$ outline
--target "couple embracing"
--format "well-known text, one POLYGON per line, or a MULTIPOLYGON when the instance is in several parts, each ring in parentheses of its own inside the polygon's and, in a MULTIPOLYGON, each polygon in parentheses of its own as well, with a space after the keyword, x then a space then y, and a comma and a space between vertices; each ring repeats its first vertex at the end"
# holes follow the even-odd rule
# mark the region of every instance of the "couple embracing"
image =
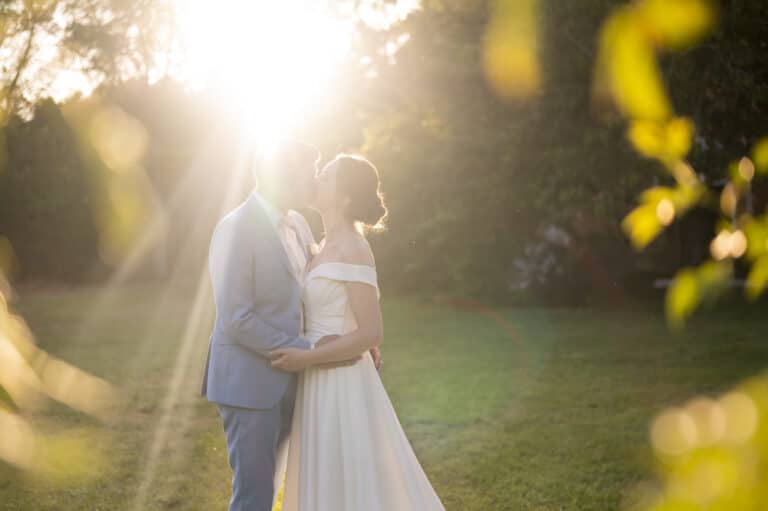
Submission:
POLYGON ((377 169, 363 157, 339 155, 318 172, 319 154, 313 147, 297 143, 281 148, 268 175, 257 175, 258 187, 247 200, 220 221, 212 237, 209 260, 216 314, 201 393, 218 406, 224 429, 233 477, 230 511, 271 511, 277 490, 284 483, 283 511, 423 511, 444 510, 414 454, 378 375, 379 349, 383 334, 376 269, 372 252, 364 236, 365 229, 381 223, 386 214, 377 169), (296 210, 308 206, 321 213, 326 237, 317 246, 306 221, 296 210))

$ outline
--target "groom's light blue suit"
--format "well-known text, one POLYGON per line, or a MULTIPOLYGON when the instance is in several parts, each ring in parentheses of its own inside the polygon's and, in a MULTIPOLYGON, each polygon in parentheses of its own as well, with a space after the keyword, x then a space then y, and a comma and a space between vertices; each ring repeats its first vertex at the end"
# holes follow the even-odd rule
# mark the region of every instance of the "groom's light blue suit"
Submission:
POLYGON ((276 483, 276 467, 282 446, 289 431, 296 386, 295 376, 272 368, 267 355, 270 350, 286 347, 310 349, 310 344, 300 336, 301 324, 301 289, 291 271, 291 264, 275 227, 275 212, 256 193, 220 221, 213 234, 209 255, 209 265, 216 308, 216 318, 211 338, 201 393, 209 400, 218 404, 227 438, 229 458, 233 473, 233 492, 229 511, 271 511, 276 483))

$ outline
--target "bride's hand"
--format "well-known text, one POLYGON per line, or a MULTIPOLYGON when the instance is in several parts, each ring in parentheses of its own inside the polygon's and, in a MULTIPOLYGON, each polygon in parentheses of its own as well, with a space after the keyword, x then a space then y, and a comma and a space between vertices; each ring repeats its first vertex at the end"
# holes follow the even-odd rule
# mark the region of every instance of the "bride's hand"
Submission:
POLYGON ((288 372, 298 372, 303 370, 310 365, 307 355, 307 351, 295 348, 285 348, 272 351, 268 354, 271 360, 271 366, 278 369, 288 372))

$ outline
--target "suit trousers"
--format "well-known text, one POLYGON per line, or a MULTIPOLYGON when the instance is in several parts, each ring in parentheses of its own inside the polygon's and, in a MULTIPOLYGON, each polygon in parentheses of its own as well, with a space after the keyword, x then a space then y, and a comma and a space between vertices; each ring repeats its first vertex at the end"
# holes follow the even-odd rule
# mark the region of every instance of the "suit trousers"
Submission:
POLYGON ((233 472, 232 493, 229 511, 271 511, 274 503, 275 497, 281 486, 287 457, 288 437, 290 430, 296 392, 296 378, 294 378, 279 402, 271 409, 257 409, 236 407, 219 404, 218 406, 226 437, 229 462, 233 472))

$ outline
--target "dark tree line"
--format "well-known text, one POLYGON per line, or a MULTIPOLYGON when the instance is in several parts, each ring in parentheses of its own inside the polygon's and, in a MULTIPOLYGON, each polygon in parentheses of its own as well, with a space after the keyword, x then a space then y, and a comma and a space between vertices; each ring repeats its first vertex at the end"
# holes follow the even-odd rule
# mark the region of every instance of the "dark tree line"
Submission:
MULTIPOLYGON (((706 237, 694 233, 712 229, 711 220, 703 214, 685 221, 638 255, 630 247, 619 225, 642 189, 668 179, 651 161, 640 158, 627 142, 623 123, 609 108, 592 100, 592 83, 599 25, 620 1, 592 0, 573 4, 551 1, 541 2, 538 11, 539 58, 544 80, 536 95, 526 101, 506 103, 488 88, 482 64, 483 37, 491 12, 486 2, 429 2, 389 33, 364 31, 340 83, 342 92, 308 115, 301 137, 317 143, 328 158, 340 150, 358 150, 371 157, 381 170, 391 214, 388 232, 374 236, 382 280, 390 290, 436 293, 499 300, 580 301, 620 297, 649 288, 652 277, 669 276, 682 264, 696 263, 707 252, 706 237), (374 50, 402 32, 411 36, 391 61, 374 50), (357 63, 360 53, 374 57, 366 67, 357 63)), ((7 163, 0 179, 0 233, 9 238, 21 262, 20 278, 78 280, 92 276, 100 266, 97 229, 89 202, 97 199, 93 176, 101 171, 77 144, 77 129, 51 101, 37 105, 34 120, 13 119, 5 128, 7 163)), ((716 33, 691 52, 666 56, 663 65, 678 111, 693 118, 699 129, 690 159, 712 184, 725 173, 727 158, 748 148, 756 136, 768 132, 768 60, 764 2, 722 2, 716 33)), ((222 195, 219 176, 235 162, 236 139, 215 134, 226 131, 229 121, 209 108, 200 98, 167 81, 151 86, 133 83, 103 87, 97 95, 141 121, 150 138, 142 164, 168 215, 168 237, 196 234, 194 243, 174 238, 164 256, 171 260, 194 251, 204 258, 208 232, 219 212, 212 206, 222 195), (181 185, 192 171, 197 185, 181 185), (201 156, 202 146, 214 147, 201 156)), ((64 110, 82 101, 75 99, 64 110)))

